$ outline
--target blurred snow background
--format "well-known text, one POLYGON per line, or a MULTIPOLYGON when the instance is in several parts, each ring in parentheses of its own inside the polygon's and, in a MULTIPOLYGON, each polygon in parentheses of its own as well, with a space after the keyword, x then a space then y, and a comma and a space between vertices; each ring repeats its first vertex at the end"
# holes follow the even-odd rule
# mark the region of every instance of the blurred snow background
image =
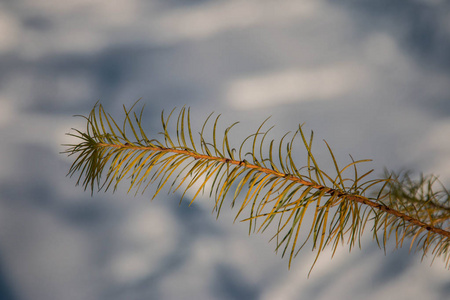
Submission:
POLYGON ((75 186, 76 180, 65 177, 72 160, 59 153, 70 139, 64 134, 72 128, 84 128, 83 119, 71 117, 76 114, 87 114, 98 99, 115 116, 120 118, 123 104, 129 106, 142 97, 140 105, 146 103, 145 122, 151 133, 160 131, 160 111, 185 106, 191 107, 194 128, 198 128, 210 112, 222 113, 222 129, 238 120, 237 138, 249 134, 269 115, 276 134, 296 129, 299 122, 315 132, 317 152, 326 151, 321 140, 326 139, 343 165, 349 162, 348 153, 356 159, 370 158, 375 160, 367 166, 381 175, 384 167, 394 170, 405 168, 438 175, 446 185, 450 185, 450 7, 446 0, 374 1, 281 1, 229 0, 225 1, 125 0, 1 0, 0 5, 0 196, 0 298, 5 300, 94 299, 448 299, 450 295, 450 275, 438 259, 430 268, 430 258, 420 264, 420 255, 408 254, 408 248, 384 254, 371 239, 369 231, 362 251, 355 249, 350 254, 345 246, 330 261, 328 253, 323 254, 310 278, 305 278, 315 257, 307 250, 302 251, 289 271, 286 260, 273 253, 275 244, 267 242, 271 236, 256 234, 248 237, 246 224, 232 222, 234 212, 225 207, 219 221, 210 213, 213 206, 211 199, 199 199, 189 208, 185 202, 178 206, 180 195, 161 195, 150 203, 151 193, 136 197, 123 192, 90 194, 75 186))

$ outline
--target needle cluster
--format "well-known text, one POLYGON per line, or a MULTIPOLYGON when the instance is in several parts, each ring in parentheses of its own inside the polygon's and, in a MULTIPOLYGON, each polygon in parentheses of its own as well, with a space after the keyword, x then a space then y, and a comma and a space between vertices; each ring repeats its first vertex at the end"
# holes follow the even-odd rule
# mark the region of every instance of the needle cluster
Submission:
POLYGON ((328 174, 322 169, 312 151, 313 132, 307 137, 300 124, 294 135, 286 134, 278 141, 268 139, 271 128, 263 130, 266 120, 236 148, 230 146, 229 133, 239 122, 226 128, 221 136, 217 133, 219 116, 208 115, 197 137, 191 129, 190 110, 183 107, 173 120, 173 109, 167 117, 161 114, 162 130, 157 138, 149 138, 142 127, 143 109, 138 113, 124 107, 124 121, 119 125, 110 114, 106 113, 102 105, 96 105, 88 116, 81 116, 87 120, 86 131, 74 129, 74 133, 67 133, 79 140, 79 144, 70 144, 64 153, 76 157, 69 171, 69 176, 79 173, 77 183, 92 192, 118 188, 118 184, 124 180, 128 182, 128 191, 143 192, 151 185, 155 187, 153 199, 166 187, 171 192, 182 192, 181 200, 189 189, 194 191, 190 204, 202 193, 214 199, 214 210, 218 217, 225 202, 237 207, 236 220, 245 212, 244 221, 249 222, 249 232, 271 230, 276 244, 276 250, 289 257, 289 265, 302 248, 308 247, 316 252, 316 260, 326 247, 331 247, 333 255, 339 245, 348 243, 350 251, 356 244, 360 247, 361 236, 368 227, 380 247, 385 248, 389 238, 394 237, 398 248, 407 240, 415 251, 420 250, 424 256, 431 253, 433 258, 441 256, 448 268, 450 259, 450 193, 443 188, 437 192, 433 188, 438 182, 435 177, 423 177, 415 183, 406 173, 398 175, 392 173, 378 179, 367 179, 373 170, 364 173, 358 172, 359 165, 370 160, 353 160, 343 167, 339 166, 329 145, 325 142, 332 161, 333 174, 328 174), (294 145, 297 141, 304 148, 306 156, 302 167, 297 166, 298 157, 294 157, 294 145), (169 122, 176 122, 176 132, 172 134, 169 130, 169 122), (207 140, 205 136, 209 129, 213 139, 207 140))

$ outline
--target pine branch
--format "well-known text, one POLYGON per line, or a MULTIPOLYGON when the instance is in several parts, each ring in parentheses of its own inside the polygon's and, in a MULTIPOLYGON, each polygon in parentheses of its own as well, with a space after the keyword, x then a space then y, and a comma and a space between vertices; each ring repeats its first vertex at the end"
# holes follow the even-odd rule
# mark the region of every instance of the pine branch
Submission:
POLYGON ((127 178, 130 183, 128 191, 143 192, 151 185, 157 185, 153 198, 171 181, 169 192, 175 192, 183 188, 182 200, 188 190, 197 189, 190 202, 192 204, 199 194, 207 192, 215 198, 214 209, 219 217, 223 203, 229 199, 233 208, 238 201, 242 202, 235 218, 237 219, 245 209, 250 215, 242 221, 249 221, 249 231, 263 231, 269 228, 275 229, 276 250, 283 249, 282 257, 289 252, 289 263, 308 242, 317 255, 311 270, 325 246, 332 245, 333 255, 339 244, 348 243, 351 250, 360 240, 367 223, 371 224, 374 238, 380 247, 384 247, 393 232, 397 247, 401 247, 406 237, 411 240, 411 248, 422 251, 424 257, 430 250, 434 258, 441 256, 448 268, 450 257, 450 206, 449 193, 445 190, 434 192, 435 177, 422 177, 419 182, 413 182, 407 174, 400 175, 392 174, 381 179, 365 180, 373 170, 359 176, 358 165, 370 160, 357 160, 340 169, 330 146, 326 143, 337 175, 330 176, 322 170, 312 152, 313 132, 307 139, 301 125, 288 142, 284 142, 288 135, 284 135, 279 142, 265 140, 272 127, 263 133, 264 121, 255 133, 248 136, 237 149, 230 147, 229 133, 237 122, 226 128, 220 143, 217 138, 218 115, 212 126, 212 141, 206 142, 204 133, 211 115, 205 120, 197 144, 191 130, 189 109, 181 109, 176 122, 176 139, 169 134, 168 125, 174 109, 166 119, 163 112, 161 116, 163 139, 148 139, 141 125, 143 108, 139 115, 124 107, 125 117, 122 127, 97 104, 86 119, 87 127, 85 132, 75 129, 75 134, 68 134, 81 140, 78 144, 67 145, 66 154, 77 156, 69 171, 70 176, 80 172, 77 184, 82 184, 85 189, 116 190, 122 179, 127 178), (299 135, 306 152, 306 165, 301 168, 297 167, 292 156, 294 143, 299 135), (304 220, 306 215, 313 217, 309 229, 301 234, 300 229, 305 227, 304 220), (244 153, 244 147, 251 147, 251 151, 244 153), (344 177, 348 172, 352 172, 351 178, 344 177), (233 197, 226 196, 234 190, 233 197), (278 224, 270 225, 277 218, 278 224), (313 214, 305 214, 308 208, 313 214), (256 226, 258 219, 262 224, 256 226))

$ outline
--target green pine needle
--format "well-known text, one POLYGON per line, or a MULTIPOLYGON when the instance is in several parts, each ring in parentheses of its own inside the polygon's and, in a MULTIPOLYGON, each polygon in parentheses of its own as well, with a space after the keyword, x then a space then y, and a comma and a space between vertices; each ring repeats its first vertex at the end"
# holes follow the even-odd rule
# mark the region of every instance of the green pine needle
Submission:
POLYGON ((334 175, 325 173, 320 167, 312 151, 313 133, 306 137, 301 124, 287 143, 288 133, 279 141, 267 140, 268 134, 272 127, 263 132, 267 119, 241 143, 238 150, 230 146, 229 133, 239 122, 234 123, 224 130, 224 134, 219 138, 218 129, 219 114, 211 124, 212 114, 208 116, 196 140, 190 125, 190 110, 183 107, 176 118, 176 133, 169 133, 169 126, 174 110, 166 117, 161 113, 162 130, 159 138, 149 139, 142 127, 143 108, 139 114, 133 111, 134 105, 129 109, 124 108, 125 117, 121 127, 106 111, 101 104, 96 104, 86 119, 87 127, 84 132, 77 129, 67 134, 78 139, 80 143, 65 145, 67 149, 63 153, 76 157, 67 175, 79 174, 77 183, 90 190, 116 190, 124 178, 129 184, 128 193, 132 190, 143 193, 150 185, 155 186, 154 198, 167 186, 172 193, 182 189, 182 200, 188 190, 195 191, 190 203, 203 193, 215 198, 214 209, 218 217, 225 201, 237 207, 236 220, 245 212, 248 216, 241 221, 249 222, 249 231, 264 231, 269 228, 275 232, 272 240, 276 240, 276 250, 282 250, 282 256, 289 255, 289 265, 301 249, 307 246, 317 253, 311 269, 324 249, 331 246, 333 255, 339 245, 347 243, 350 250, 357 244, 360 248, 361 236, 368 225, 379 247, 385 248, 388 240, 393 236, 399 248, 405 240, 409 241, 411 249, 422 252, 423 257, 430 253, 434 258, 442 257, 447 268, 450 261, 450 194, 443 186, 437 193, 433 188, 438 182, 437 177, 422 177, 416 182, 409 177, 408 173, 388 174, 383 178, 370 180, 365 179, 372 171, 361 174, 358 170, 358 165, 371 160, 355 160, 340 169, 330 146, 325 142, 334 167, 334 175), (294 144, 298 138, 306 150, 305 166, 297 168, 294 144), (207 141, 204 136, 208 128, 212 128, 212 140, 207 141), (249 146, 251 151, 243 153, 249 146))

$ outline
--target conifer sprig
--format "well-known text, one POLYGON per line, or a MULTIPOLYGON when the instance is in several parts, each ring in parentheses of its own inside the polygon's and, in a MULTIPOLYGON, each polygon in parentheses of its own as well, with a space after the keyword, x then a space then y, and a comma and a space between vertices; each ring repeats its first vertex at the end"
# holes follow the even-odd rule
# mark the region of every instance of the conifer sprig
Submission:
POLYGON ((401 175, 392 174, 383 178, 368 180, 368 176, 373 170, 359 174, 358 165, 370 160, 353 160, 343 168, 339 167, 330 146, 326 143, 336 175, 329 175, 321 169, 312 151, 313 133, 307 138, 301 124, 289 140, 288 133, 278 141, 267 140, 270 129, 263 131, 267 119, 260 125, 256 132, 245 138, 238 149, 230 146, 229 133, 238 122, 226 128, 219 140, 217 131, 220 115, 210 122, 213 114, 209 115, 203 125, 198 138, 192 133, 189 109, 181 108, 176 121, 176 134, 169 133, 169 126, 174 110, 166 117, 161 113, 162 130, 160 139, 148 138, 142 127, 143 108, 138 115, 132 108, 124 110, 125 114, 123 123, 120 127, 101 104, 95 106, 86 118, 87 126, 85 132, 75 129, 69 135, 79 139, 79 143, 67 145, 66 154, 77 156, 67 175, 79 174, 77 182, 93 192, 112 188, 114 192, 123 178, 129 181, 128 193, 134 189, 136 194, 144 191, 151 185, 155 186, 154 198, 167 186, 170 192, 182 191, 181 200, 189 189, 195 192, 190 201, 191 205, 199 195, 206 193, 215 199, 214 210, 218 217, 224 203, 229 202, 232 207, 237 206, 236 220, 245 211, 248 215, 243 221, 249 221, 249 232, 271 229, 276 243, 276 249, 289 256, 289 265, 301 249, 307 245, 316 251, 316 260, 327 246, 331 246, 333 255, 339 244, 348 243, 350 250, 356 245, 360 246, 360 240, 366 226, 370 226, 374 238, 380 247, 385 248, 389 238, 394 234, 397 247, 401 247, 407 237, 413 249, 422 251, 423 256, 431 252, 434 258, 440 256, 449 267, 450 223, 450 207, 449 192, 444 188, 438 192, 433 191, 433 186, 438 180, 434 177, 423 177, 416 183, 406 173, 401 175), (304 167, 297 168, 293 145, 298 139, 307 151, 304 167), (212 140, 206 141, 206 131, 211 128, 212 140))

